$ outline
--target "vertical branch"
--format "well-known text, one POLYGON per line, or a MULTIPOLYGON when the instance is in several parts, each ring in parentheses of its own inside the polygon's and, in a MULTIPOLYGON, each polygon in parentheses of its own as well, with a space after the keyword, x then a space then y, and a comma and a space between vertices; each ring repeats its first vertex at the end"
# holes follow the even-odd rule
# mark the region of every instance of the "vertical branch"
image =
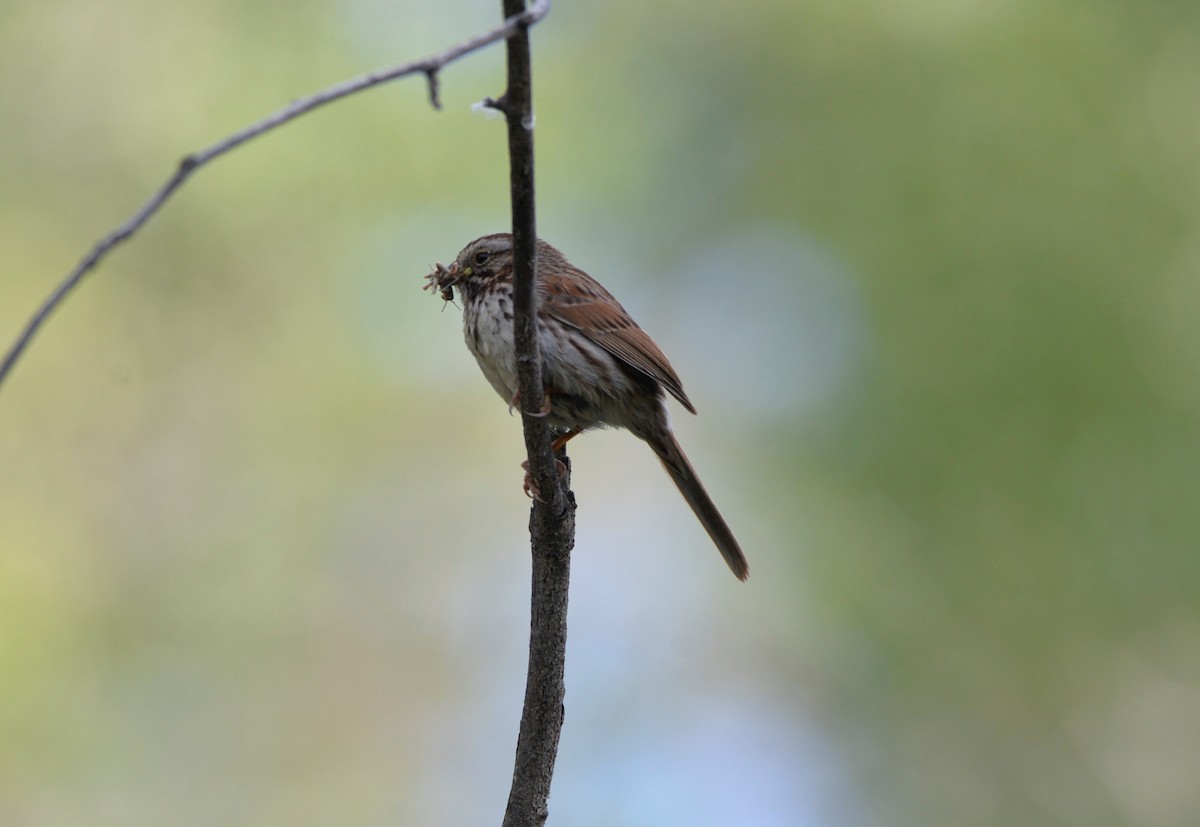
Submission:
MULTIPOLYGON (((522 402, 525 438, 531 473, 542 494, 557 499, 559 493, 549 449, 549 428, 544 417, 527 415, 526 411, 540 412, 544 395, 540 356, 537 340, 536 296, 534 286, 537 241, 535 203, 531 61, 528 30, 522 27, 512 34, 507 41, 507 90, 497 105, 506 116, 510 159, 510 182, 514 263, 514 341, 518 364, 518 385, 522 402)), ((524 11, 524 0, 503 0, 505 17, 511 17, 524 11)))
MULTIPOLYGON (((558 473, 550 445, 550 429, 541 411, 544 391, 538 347, 535 280, 537 244, 534 189, 532 85, 528 26, 519 27, 507 40, 507 90, 500 100, 491 103, 505 113, 508 130, 514 259, 514 336, 523 423, 530 472, 540 494, 531 508, 532 582, 530 647, 525 698, 517 744, 512 785, 502 827, 542 827, 548 816, 547 804, 563 719, 566 630, 570 553, 574 539, 574 501, 568 487, 569 478, 558 473)), ((525 0, 503 0, 503 16, 510 19, 525 12, 525 0)))

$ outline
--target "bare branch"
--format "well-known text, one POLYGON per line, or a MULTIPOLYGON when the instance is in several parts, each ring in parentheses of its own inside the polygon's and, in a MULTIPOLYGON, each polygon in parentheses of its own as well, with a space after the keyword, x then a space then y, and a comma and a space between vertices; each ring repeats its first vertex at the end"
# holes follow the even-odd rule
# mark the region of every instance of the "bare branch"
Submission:
POLYGON ((124 223, 100 240, 93 248, 61 282, 29 320, 0 363, 0 387, 41 327, 67 296, 100 262, 113 248, 133 236, 163 205, 178 188, 199 168, 247 142, 318 108, 367 89, 413 74, 422 73, 428 79, 431 104, 440 109, 437 74, 447 64, 517 32, 522 32, 545 16, 549 9, 549 0, 535 0, 529 8, 508 16, 502 24, 429 57, 371 73, 336 85, 307 97, 296 100, 284 108, 204 149, 183 158, 168 181, 124 223))
MULTIPOLYGON (((514 270, 513 323, 520 399, 538 402, 521 404, 529 471, 542 498, 533 503, 530 519, 532 555, 531 632, 525 697, 515 757, 513 781, 502 827, 542 827, 548 816, 547 805, 564 715, 566 629, 571 549, 574 542, 574 500, 567 475, 560 476, 551 449, 551 433, 546 418, 538 413, 545 395, 537 339, 536 242, 531 61, 528 35, 524 26, 509 38, 507 46, 508 83, 505 93, 497 100, 487 99, 483 105, 503 111, 508 127, 514 270)), ((526 0, 502 0, 505 17, 520 15, 526 0)))
POLYGON ((430 102, 432 107, 437 110, 442 110, 442 105, 440 100, 439 77, 436 70, 430 70, 426 72, 430 102))

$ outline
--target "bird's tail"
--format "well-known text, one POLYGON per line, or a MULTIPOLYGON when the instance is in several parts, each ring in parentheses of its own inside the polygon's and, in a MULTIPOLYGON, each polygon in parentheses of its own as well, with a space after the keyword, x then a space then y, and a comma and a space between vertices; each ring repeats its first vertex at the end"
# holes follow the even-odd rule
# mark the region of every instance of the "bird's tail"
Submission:
POLYGON ((739 580, 745 581, 749 573, 748 563, 735 537, 701 483, 674 436, 668 431, 663 435, 647 440, 666 470, 724 558, 729 567, 739 580))

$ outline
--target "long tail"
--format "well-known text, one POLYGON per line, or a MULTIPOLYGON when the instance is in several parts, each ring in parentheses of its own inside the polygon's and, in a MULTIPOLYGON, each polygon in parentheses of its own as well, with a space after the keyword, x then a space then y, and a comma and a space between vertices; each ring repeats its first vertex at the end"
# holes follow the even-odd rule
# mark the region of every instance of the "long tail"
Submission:
POLYGON ((646 440, 658 457, 669 475, 719 550, 729 567, 739 580, 745 581, 749 573, 748 563, 735 537, 697 477, 690 463, 672 433, 666 431, 665 435, 656 433, 655 438, 646 440))

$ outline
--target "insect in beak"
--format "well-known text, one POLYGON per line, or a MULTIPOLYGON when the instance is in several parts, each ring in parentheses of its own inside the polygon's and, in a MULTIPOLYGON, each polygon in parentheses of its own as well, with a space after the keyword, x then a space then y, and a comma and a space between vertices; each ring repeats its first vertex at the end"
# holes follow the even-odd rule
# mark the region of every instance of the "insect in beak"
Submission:
POLYGON ((456 261, 448 267, 438 262, 432 272, 426 275, 426 283, 422 289, 428 290, 433 289, 446 303, 453 300, 453 285, 459 281, 459 266, 456 261))

